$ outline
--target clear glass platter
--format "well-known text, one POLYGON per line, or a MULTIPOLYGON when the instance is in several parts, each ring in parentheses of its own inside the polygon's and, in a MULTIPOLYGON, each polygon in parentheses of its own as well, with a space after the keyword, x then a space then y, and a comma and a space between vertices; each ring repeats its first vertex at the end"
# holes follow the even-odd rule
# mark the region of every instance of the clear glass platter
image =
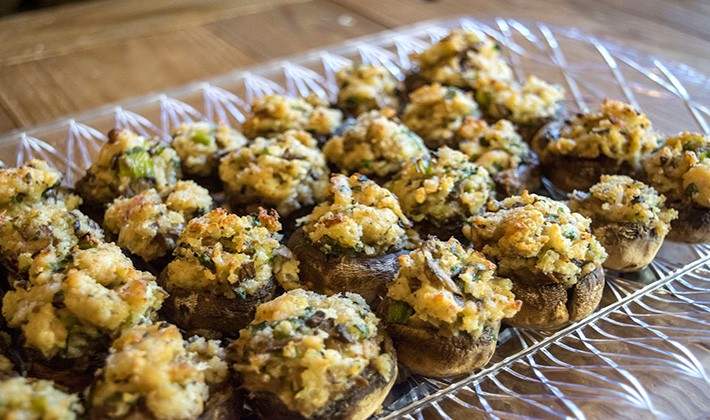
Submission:
MULTIPOLYGON (((498 418, 659 418, 702 419, 710 414, 710 275, 710 246, 666 242, 654 262, 640 273, 625 275, 607 271, 607 285, 601 307, 589 318, 556 331, 535 332, 508 328, 502 331, 495 357, 485 368, 465 376, 443 380, 403 375, 383 406, 380 417, 439 418, 491 417, 498 418)), ((518 79, 530 73, 566 87, 570 111, 592 109, 606 97, 627 101, 644 111, 660 130, 670 134, 680 131, 710 132, 710 78, 692 68, 640 54, 615 41, 602 39, 573 29, 502 19, 483 21, 462 17, 423 23, 354 40, 345 43, 157 93, 109 105, 43 125, 0 135, 0 160, 11 166, 35 157, 48 160, 66 174, 66 183, 72 184, 90 164, 108 130, 116 126, 130 128, 142 134, 166 137, 181 121, 220 120, 239 127, 252 99, 266 93, 279 92, 295 95, 315 94, 332 99, 335 89, 334 72, 353 60, 382 64, 400 79, 409 66, 408 53, 420 51, 458 26, 484 31, 498 40, 518 79)))

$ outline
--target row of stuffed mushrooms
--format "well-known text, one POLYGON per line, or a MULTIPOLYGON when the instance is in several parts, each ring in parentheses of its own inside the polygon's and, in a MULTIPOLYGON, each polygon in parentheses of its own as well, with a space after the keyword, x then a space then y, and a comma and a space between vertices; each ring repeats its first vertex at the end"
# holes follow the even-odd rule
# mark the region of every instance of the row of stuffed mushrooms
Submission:
POLYGON ((456 31, 413 59, 414 69, 401 84, 384 68, 356 63, 336 74, 340 90, 334 106, 316 97, 293 98, 273 94, 256 100, 240 132, 225 125, 202 122, 181 125, 169 143, 124 130, 112 130, 95 161, 73 191, 62 187, 62 175, 40 160, 0 171, 0 249, 4 267, 0 413, 55 418, 237 418, 242 406, 242 389, 251 408, 263 418, 366 418, 383 402, 398 374, 398 367, 435 378, 463 374, 486 364, 494 352, 501 323, 522 328, 555 328, 589 315, 599 304, 604 286, 603 266, 621 271, 639 271, 652 260, 667 234, 692 243, 707 241, 710 224, 710 138, 689 132, 665 138, 632 106, 607 99, 598 110, 570 116, 564 112, 562 88, 532 77, 518 84, 493 41, 474 32, 456 31), (532 192, 540 187, 542 174, 563 190, 575 189, 564 203, 532 192))

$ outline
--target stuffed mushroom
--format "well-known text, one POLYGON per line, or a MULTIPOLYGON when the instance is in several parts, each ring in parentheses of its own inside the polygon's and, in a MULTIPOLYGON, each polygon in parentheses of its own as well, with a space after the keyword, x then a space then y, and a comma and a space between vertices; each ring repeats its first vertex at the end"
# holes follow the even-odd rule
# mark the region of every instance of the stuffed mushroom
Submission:
POLYGON ((533 150, 537 152, 540 159, 544 175, 556 186, 567 192, 574 190, 586 190, 599 181, 600 176, 606 174, 626 175, 637 179, 642 177, 641 160, 658 147, 661 137, 652 127, 651 122, 631 105, 622 102, 606 99, 597 110, 584 114, 580 113, 570 119, 555 121, 549 124, 537 134, 532 144, 533 150))
POLYGON ((84 409, 77 394, 68 393, 56 387, 54 383, 50 381, 13 375, 9 377, 0 379, 0 418, 7 419, 50 419, 73 420, 83 418, 84 409))
POLYGON ((231 152, 222 159, 219 170, 231 209, 236 212, 248 213, 257 211, 260 206, 274 207, 285 220, 289 230, 295 225, 295 219, 308 213, 313 206, 323 200, 326 196, 329 171, 323 154, 317 147, 316 141, 308 132, 291 130, 269 138, 260 137, 254 140, 246 147, 231 152))
POLYGON ((171 146, 177 154, 181 161, 183 173, 188 176, 200 180, 201 183, 210 184, 218 177, 218 166, 220 158, 229 152, 246 145, 247 139, 239 132, 222 123, 218 124, 207 122, 183 123, 173 134, 171 146))
POLYGON ((258 307, 255 318, 228 349, 230 356, 235 361, 234 368, 241 376, 249 403, 259 417, 265 419, 366 419, 376 411, 391 389, 397 376, 397 362, 391 341, 362 298, 355 294, 324 296, 298 288, 258 307))
POLYGON ((188 221, 193 218, 207 213, 213 206, 213 201, 207 190, 192 181, 178 181, 174 186, 160 194, 154 189, 147 190, 128 198, 118 198, 107 209, 104 216, 104 228, 116 237, 117 244, 146 261, 154 261, 170 255, 175 247, 180 233, 188 221))
POLYGON ((163 306, 163 312, 166 318, 184 330, 206 334, 234 336, 252 319, 256 306, 276 296, 278 283, 283 283, 286 287, 297 282, 298 274, 298 262, 292 259, 289 250, 279 244, 281 226, 275 213, 268 213, 262 208, 258 214, 243 216, 228 213, 223 209, 219 208, 203 216, 190 221, 180 235, 173 259, 161 274, 159 281, 170 295, 163 306))
POLYGON ((116 245, 103 243, 86 249, 75 247, 69 255, 63 256, 50 247, 43 250, 35 257, 29 269, 29 279, 26 284, 9 291, 4 295, 2 312, 7 324, 19 338, 20 351, 25 367, 30 374, 40 378, 51 379, 73 390, 81 389, 91 380, 94 370, 100 366, 103 355, 112 339, 124 329, 153 319, 165 296, 165 292, 158 286, 153 275, 136 270, 131 262, 116 245))
POLYGON ((541 171, 537 156, 523 140, 513 124, 506 120, 500 120, 490 125, 483 120, 477 120, 473 118, 467 118, 460 128, 458 134, 460 141, 458 146, 460 151, 464 153, 474 162, 488 170, 494 180, 499 198, 520 194, 524 191, 536 191, 541 185, 541 171))
POLYGON ((326 101, 314 95, 303 98, 294 98, 276 94, 259 97, 255 100, 251 108, 251 113, 246 119, 242 126, 242 131, 245 136, 251 139, 259 137, 269 137, 290 130, 301 130, 309 132, 320 142, 325 141, 341 125, 343 116, 340 110, 330 108, 326 101))
POLYGON ((505 321, 509 324, 517 327, 542 329, 559 327, 570 321, 580 320, 594 311, 601 299, 605 282, 602 266, 607 257, 605 250, 590 231, 591 221, 580 214, 572 212, 565 204, 545 197, 525 192, 521 195, 510 197, 498 202, 490 202, 486 212, 472 218, 464 228, 464 233, 477 248, 498 265, 498 275, 510 278, 513 283, 512 293, 522 302, 522 309, 514 316, 505 321))
POLYGON ((300 263, 300 280, 303 287, 320 293, 331 294, 348 291, 358 293, 371 305, 379 301, 386 291, 386 283, 392 279, 397 270, 396 258, 411 243, 408 229, 411 223, 404 214, 395 195, 358 173, 349 177, 339 174, 331 176, 329 196, 325 202, 315 207, 312 213, 301 220, 302 226, 289 239, 288 245, 300 263))
POLYGON ((666 139, 663 145, 655 152, 644 160, 643 165, 646 172, 648 183, 667 198, 669 206, 678 211, 678 218, 671 223, 671 229, 668 238, 676 241, 696 243, 703 242, 710 242, 710 136, 697 133, 684 132, 666 139))
POLYGON ((398 260, 400 268, 394 281, 388 285, 388 291, 380 312, 394 341, 399 362, 409 370, 426 376, 445 377, 465 373, 484 366, 490 359, 495 349, 501 320, 512 317, 519 311, 521 304, 511 292, 512 284, 510 280, 496 276, 495 265, 479 252, 464 248, 458 240, 452 238, 445 242, 437 239, 427 240, 409 254, 400 256, 398 260))
POLYGON ((176 326, 163 322, 151 325, 141 325, 125 331, 113 343, 104 367, 98 372, 94 381, 86 393, 88 417, 92 419, 197 419, 201 420, 238 419, 242 408, 242 401, 230 374, 225 351, 218 341, 195 336, 185 340, 176 326))
POLYGON ((490 121, 497 121, 501 119, 507 119, 515 124, 524 140, 531 142, 535 135, 547 124, 551 121, 562 118, 564 111, 563 101, 564 97, 564 90, 560 85, 548 83, 534 76, 528 76, 522 85, 515 82, 496 79, 479 83, 476 88, 476 99, 485 118, 490 121))
POLYGON ((671 221, 677 217, 678 211, 665 207, 665 197, 649 186, 625 176, 613 175, 602 175, 600 182, 592 186, 588 192, 575 191, 570 195, 568 203, 571 210, 591 219, 592 232, 606 250, 608 257, 603 266, 622 272, 639 271, 650 263, 660 248, 670 228, 671 221))
POLYGON ((382 180, 386 179, 399 170, 406 161, 428 155, 429 151, 420 137, 411 131, 397 119, 395 109, 386 109, 379 111, 371 111, 360 115, 353 124, 344 129, 340 135, 332 137, 325 145, 323 151, 328 161, 333 164, 343 173, 348 174, 356 172, 382 180))
POLYGON ((148 139, 126 129, 114 129, 109 132, 107 141, 101 148, 97 158, 87 171, 86 175, 76 183, 75 190, 84 201, 84 209, 88 214, 101 220, 104 206, 120 196, 130 197, 143 191, 153 188, 160 193, 174 185, 182 176, 180 159, 174 149, 167 147, 155 138, 148 139))
POLYGON ((444 145, 456 147, 458 143, 456 133, 461 126, 465 118, 470 116, 478 118, 480 114, 477 104, 473 100, 471 94, 457 88, 444 86, 436 83, 431 85, 425 85, 414 91, 409 95, 410 101, 405 108, 402 117, 404 124, 415 133, 423 138, 426 145, 430 148, 435 149, 444 145))
POLYGON ((414 227, 422 236, 435 235, 445 240, 452 236, 460 236, 461 229, 466 220, 484 209, 489 199, 495 198, 495 187, 489 172, 483 167, 469 161, 468 157, 462 153, 444 146, 430 155, 407 162, 399 173, 384 186, 397 196, 404 214, 414 222, 414 227))
POLYGON ((384 67, 359 63, 346 66, 335 74, 338 91, 336 106, 348 115, 357 116, 368 111, 388 108, 399 109, 398 80, 384 67))

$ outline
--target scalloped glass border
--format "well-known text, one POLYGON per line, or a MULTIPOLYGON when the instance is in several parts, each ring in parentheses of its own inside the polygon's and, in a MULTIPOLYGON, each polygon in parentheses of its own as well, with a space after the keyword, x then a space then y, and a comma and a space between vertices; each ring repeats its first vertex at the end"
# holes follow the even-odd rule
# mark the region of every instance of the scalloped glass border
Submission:
MULTIPOLYGON (((605 415, 653 417, 677 416, 687 418, 710 412, 710 382, 705 368, 710 362, 710 348, 696 343, 710 341, 710 246, 666 243, 651 266, 638 274, 622 276, 607 271, 608 286, 600 309, 585 320, 553 332, 536 332, 512 329, 502 331, 496 356, 486 368, 461 377, 442 381, 410 375, 400 380, 386 401, 381 417, 465 417, 473 413, 490 417, 539 417, 580 418, 605 415), (672 405, 684 396, 667 390, 656 392, 668 374, 684 391, 700 395, 693 404, 672 405)), ((518 80, 531 73, 566 86, 569 110, 586 110, 607 96, 625 100, 645 111, 658 127, 669 133, 686 129, 709 133, 710 78, 687 66, 640 54, 613 40, 604 40, 578 30, 507 19, 477 21, 466 16, 452 19, 436 20, 377 34, 161 92, 112 104, 35 127, 13 131, 0 136, 0 160, 16 165, 32 157, 44 158, 66 173, 65 183, 70 184, 87 168, 111 127, 127 127, 145 135, 167 139, 171 130, 183 121, 220 120, 237 128, 243 121, 253 98, 273 92, 295 95, 315 94, 332 100, 336 90, 334 75, 339 68, 355 60, 383 65, 400 80, 410 65, 409 53, 421 51, 456 27, 481 31, 499 40, 518 80)))

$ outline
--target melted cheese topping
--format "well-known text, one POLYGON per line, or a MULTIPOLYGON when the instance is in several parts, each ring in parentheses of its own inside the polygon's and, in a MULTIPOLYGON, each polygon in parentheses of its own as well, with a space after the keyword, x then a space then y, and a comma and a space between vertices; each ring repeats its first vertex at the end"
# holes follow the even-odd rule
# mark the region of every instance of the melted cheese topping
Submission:
POLYGON ((134 409, 142 409, 157 419, 193 419, 202 414, 206 402, 209 398, 209 386, 224 381, 228 374, 228 366, 225 360, 225 352, 218 341, 207 341, 199 337, 184 340, 176 326, 165 323, 148 326, 139 326, 124 332, 113 344, 104 368, 100 370, 89 392, 89 405, 102 408, 110 418, 123 418, 134 409))
POLYGON ((561 102, 564 98, 564 89, 559 85, 550 84, 534 76, 528 76, 523 86, 511 81, 492 80, 488 83, 481 83, 477 86, 476 99, 485 115, 489 118, 498 119, 505 118, 517 124, 534 124, 552 117, 558 112, 561 106, 561 102))
POLYGON ((401 305, 407 305, 411 316, 398 318, 393 322, 404 323, 414 326, 430 326, 435 328, 440 335, 445 336, 457 335, 463 331, 474 337, 481 337, 485 327, 489 327, 503 319, 511 317, 517 313, 521 304, 511 292, 512 284, 510 280, 495 276, 495 264, 486 259, 484 255, 470 248, 464 248, 454 237, 445 242, 435 239, 428 240, 409 254, 398 257, 400 268, 394 281, 388 285, 387 297, 401 305))
POLYGON ((397 93, 397 80, 385 67, 374 65, 356 64, 344 67, 335 74, 339 91, 337 101, 337 107, 349 114, 358 115, 371 110, 390 108, 397 108, 399 104, 397 93))
POLYGON ((694 133, 685 132, 667 138, 661 148, 647 158, 643 163, 650 184, 669 199, 671 203, 693 204, 702 207, 710 207, 710 136, 694 133))
POLYGON ((74 249, 72 253, 64 257, 58 255, 52 247, 44 249, 35 258, 29 270, 29 282, 25 287, 9 291, 3 298, 3 313, 10 327, 21 329, 26 346, 34 347, 48 358, 57 355, 67 358, 75 358, 88 354, 103 338, 115 336, 121 330, 151 319, 162 303, 166 293, 155 283, 155 278, 148 273, 136 270, 130 261, 115 244, 101 244, 87 249, 74 249))
POLYGON ((580 277, 593 271, 606 260, 607 254, 601 245, 591 233, 590 228, 591 221, 580 214, 572 212, 565 204, 548 198, 525 192, 520 196, 509 197, 500 202, 490 202, 488 211, 479 216, 473 217, 463 229, 465 235, 488 257, 497 262, 500 275, 507 276, 523 275, 520 270, 528 270, 534 274, 541 273, 547 276, 549 280, 570 287, 575 284, 580 277))
POLYGON ((275 274, 278 281, 284 280, 289 284, 298 273, 297 264, 289 264, 276 256, 288 257, 288 253, 279 252, 281 235, 277 233, 281 228, 277 215, 261 209, 259 215, 241 216, 227 213, 224 209, 218 208, 204 216, 191 220, 181 234, 175 253, 175 259, 167 265, 167 287, 191 290, 204 290, 230 298, 244 299, 264 287, 275 274))
POLYGON ((355 387, 362 386, 366 369, 374 371, 388 382, 396 361, 383 351, 382 334, 378 334, 379 322, 359 295, 348 293, 344 296, 338 295, 328 297, 311 292, 297 289, 259 306, 251 324, 240 332, 240 337, 230 347, 235 363, 234 368, 243 378, 245 387, 250 393, 265 392, 273 394, 288 407, 307 417, 318 414, 325 406, 342 398, 355 387))
POLYGON ((505 170, 518 168, 521 164, 530 162, 532 158, 530 149, 520 136, 511 122, 506 120, 500 120, 491 126, 483 120, 477 120, 473 118, 467 118, 459 130, 458 135, 460 139, 459 150, 464 153, 474 162, 486 168, 490 173, 495 174, 505 170))
POLYGON ((415 222, 426 220, 439 226, 451 224, 459 224, 471 216, 479 213, 494 193, 495 186, 487 170, 469 161, 467 156, 462 153, 442 146, 432 157, 424 157, 407 162, 399 174, 385 186, 398 197, 404 213, 415 222))
POLYGON ((206 122, 184 123, 173 133, 173 139, 171 145, 175 150, 182 163, 182 168, 187 174, 204 177, 209 176, 216 172, 220 157, 229 152, 245 145, 248 141, 241 133, 224 124, 217 124, 206 122))
POLYGON ((242 132, 249 138, 255 138, 261 136, 270 136, 290 130, 304 130, 316 135, 327 135, 335 131, 342 121, 342 112, 328 107, 328 103, 314 95, 304 98, 293 98, 280 95, 268 95, 256 99, 252 106, 251 114, 242 125, 242 132))
POLYGON ((665 208, 665 197, 649 186, 626 176, 620 176, 602 175, 599 183, 592 186, 588 192, 574 191, 571 195, 568 204, 571 210, 579 213, 595 222, 639 223, 653 228, 657 235, 664 237, 670 229, 670 222, 677 217, 677 210, 665 208))
POLYGON ((505 80, 512 80, 512 70, 500 56, 500 48, 492 39, 477 31, 453 30, 450 34, 420 54, 415 54, 411 57, 414 64, 419 67, 418 74, 428 81, 461 88, 474 87, 481 83, 492 79, 505 80))
POLYGON ((374 175, 383 177, 397 172, 405 161, 427 155, 428 151, 421 138, 397 120, 393 108, 381 111, 372 111, 360 115, 353 125, 349 126, 342 135, 331 138, 326 144, 323 150, 326 158, 346 174, 357 172, 367 175, 374 175))
POLYGON ((220 177, 227 186, 233 203, 256 204, 274 206, 283 217, 303 207, 318 203, 325 198, 329 172, 323 153, 316 147, 317 143, 310 134, 304 131, 288 131, 271 138, 257 138, 248 146, 234 151, 223 158, 220 165, 220 177))
POLYGON ((175 248, 178 237, 186 222, 196 215, 204 214, 211 209, 213 203, 208 191, 191 181, 179 181, 164 201, 155 189, 151 189, 129 198, 119 198, 110 205, 104 216, 104 224, 107 230, 118 235, 118 245, 148 261, 162 257, 170 253, 175 248))
POLYGON ((405 229, 411 224, 403 213, 396 196, 386 189, 379 186, 364 176, 356 173, 349 177, 338 173, 331 177, 328 201, 315 207, 311 214, 299 220, 308 239, 327 254, 351 251, 368 255, 380 255, 403 248, 409 240, 405 229))
POLYGON ((78 396, 74 394, 68 394, 57 389, 51 381, 20 377, 16 377, 0 381, 0 417, 9 420, 35 419, 60 420, 73 420, 81 417, 83 409, 78 396))
POLYGON ((579 114, 563 126, 558 138, 550 142, 545 148, 545 152, 557 156, 572 156, 580 158, 594 159, 604 156, 611 159, 629 164, 635 168, 640 168, 640 161, 646 155, 654 151, 659 145, 660 135, 653 130, 651 123, 645 115, 634 109, 631 105, 617 101, 606 99, 598 110, 587 114, 579 114))
POLYGON ((447 87, 436 84, 421 87, 410 94, 410 102, 405 108, 402 119, 406 126, 423 138, 427 146, 431 148, 437 148, 443 145, 456 146, 457 140, 455 135, 461 126, 464 119, 469 116, 479 117, 480 115, 477 104, 473 101, 471 94, 454 87, 447 87))
POLYGON ((159 139, 147 139, 131 131, 125 129, 111 131, 107 142, 102 146, 97 158, 87 172, 86 176, 77 183, 77 191, 86 201, 109 202, 120 196, 132 196, 146 189, 154 188, 159 192, 166 190, 176 183, 181 176, 181 163, 176 151, 159 143, 159 139))

